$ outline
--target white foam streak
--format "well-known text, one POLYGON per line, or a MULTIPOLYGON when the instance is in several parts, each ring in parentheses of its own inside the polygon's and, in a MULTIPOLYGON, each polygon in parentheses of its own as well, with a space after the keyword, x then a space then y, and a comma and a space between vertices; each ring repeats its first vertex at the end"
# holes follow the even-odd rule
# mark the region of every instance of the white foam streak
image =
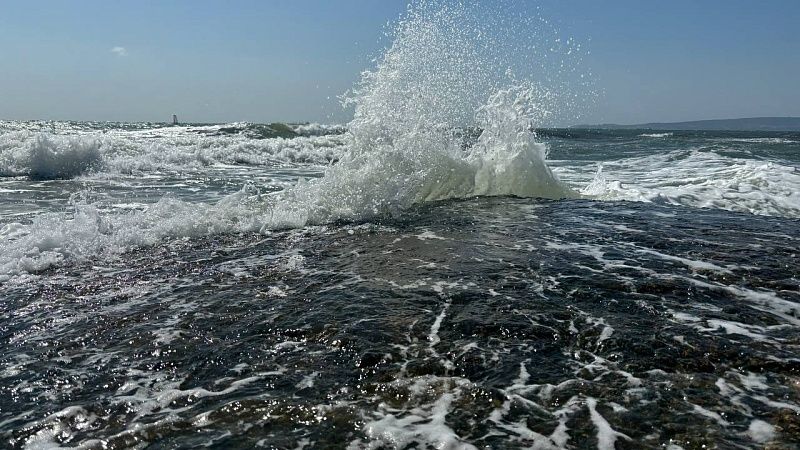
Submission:
POLYGON ((735 158, 710 151, 695 149, 674 151, 666 154, 609 161, 599 166, 593 180, 580 192, 588 197, 605 200, 620 200, 669 203, 677 205, 706 208, 715 208, 761 215, 800 217, 800 172, 796 167, 776 161, 735 158))
POLYGON ((370 441, 366 444, 358 440, 352 443, 348 448, 366 448, 375 449, 389 446, 393 448, 404 448, 418 444, 424 447, 455 450, 472 450, 477 448, 460 437, 447 423, 447 416, 454 408, 454 403, 464 395, 464 390, 472 386, 468 380, 457 378, 443 378, 432 376, 424 376, 411 379, 400 379, 393 382, 394 386, 402 386, 408 389, 411 401, 415 403, 421 401, 432 393, 445 390, 431 401, 405 411, 391 409, 387 404, 381 404, 375 414, 378 418, 365 422, 364 431, 370 441))
POLYGON ((598 449, 603 450, 614 450, 616 440, 621 437, 627 440, 632 440, 628 436, 613 429, 604 417, 596 411, 597 401, 593 398, 587 398, 586 401, 590 413, 590 417, 597 430, 598 449))
POLYGON ((663 138, 672 137, 674 133, 668 132, 666 133, 649 133, 641 134, 640 137, 657 138, 663 138))
MULTIPOLYGON (((373 444, 386 443, 395 448, 405 448, 417 442, 421 442, 429 444, 436 448, 452 450, 474 450, 476 447, 461 440, 450 427, 446 426, 445 419, 455 398, 452 393, 445 393, 434 403, 430 411, 417 410, 417 414, 410 414, 400 418, 390 414, 378 420, 367 424, 364 431, 373 440, 373 444)), ((380 448, 380 445, 370 445, 370 448, 380 448)))

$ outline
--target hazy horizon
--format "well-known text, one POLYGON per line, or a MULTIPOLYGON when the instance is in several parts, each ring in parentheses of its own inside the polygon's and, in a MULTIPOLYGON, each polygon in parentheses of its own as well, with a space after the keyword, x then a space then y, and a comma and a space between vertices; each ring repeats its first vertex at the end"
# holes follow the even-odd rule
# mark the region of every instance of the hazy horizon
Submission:
MULTIPOLYGON (((565 125, 561 124, 550 127, 546 126, 541 128, 578 128, 586 126, 610 126, 629 127, 641 125, 659 125, 682 124, 709 122, 719 122, 749 120, 766 119, 791 119, 800 121, 800 116, 763 116, 758 117, 713 118, 684 121, 658 122, 618 123, 605 122, 589 123, 577 122, 565 125)), ((157 124, 161 123, 168 124, 172 124, 172 118, 171 116, 162 120, 144 120, 140 121, 81 119, 8 119, 0 117, 0 121, 17 122, 78 122, 123 123, 148 123, 157 124)), ((310 124, 317 123, 327 125, 346 125, 342 122, 287 121, 220 121, 216 122, 210 121, 182 121, 178 116, 179 124, 188 125, 213 125, 243 123, 250 123, 258 125, 283 124, 310 124)))
MULTIPOLYGON (((169 121, 174 112, 182 122, 347 122, 351 113, 342 109, 337 98, 354 85, 363 70, 370 68, 388 41, 382 37, 387 22, 395 21, 406 8, 406 2, 349 1, 333 4, 317 1, 270 4, 244 1, 231 7, 207 2, 180 3, 128 2, 110 4, 94 1, 73 4, 46 1, 35 4, 9 2, 0 20, 0 61, 5 62, 0 81, 5 88, 0 106, 0 120, 169 121)), ((630 124, 761 117, 800 117, 800 91, 796 87, 795 74, 800 72, 799 43, 794 27, 800 20, 800 3, 774 0, 768 8, 755 1, 647 4, 627 0, 604 6, 585 0, 570 3, 546 0, 518 6, 520 14, 537 14, 553 23, 565 39, 572 38, 584 46, 583 64, 591 71, 598 97, 577 119, 552 125, 599 124, 630 124)))

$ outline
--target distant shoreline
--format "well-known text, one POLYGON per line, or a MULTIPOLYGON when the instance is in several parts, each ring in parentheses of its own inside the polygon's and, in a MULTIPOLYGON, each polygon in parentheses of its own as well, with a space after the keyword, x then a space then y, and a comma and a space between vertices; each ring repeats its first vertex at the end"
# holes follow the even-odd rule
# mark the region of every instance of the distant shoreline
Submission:
POLYGON ((629 125, 611 124, 585 125, 586 124, 572 126, 569 128, 582 129, 634 129, 668 131, 680 130, 701 131, 800 131, 800 117, 757 117, 755 118, 721 119, 662 123, 649 123, 629 125))

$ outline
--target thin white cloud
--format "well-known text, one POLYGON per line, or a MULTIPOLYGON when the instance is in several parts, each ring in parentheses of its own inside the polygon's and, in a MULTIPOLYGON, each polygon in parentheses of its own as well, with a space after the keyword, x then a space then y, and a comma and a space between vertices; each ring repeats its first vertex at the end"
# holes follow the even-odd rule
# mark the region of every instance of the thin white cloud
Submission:
POLYGON ((122 57, 127 55, 127 51, 126 48, 120 46, 116 46, 111 49, 111 52, 116 54, 118 56, 122 57))

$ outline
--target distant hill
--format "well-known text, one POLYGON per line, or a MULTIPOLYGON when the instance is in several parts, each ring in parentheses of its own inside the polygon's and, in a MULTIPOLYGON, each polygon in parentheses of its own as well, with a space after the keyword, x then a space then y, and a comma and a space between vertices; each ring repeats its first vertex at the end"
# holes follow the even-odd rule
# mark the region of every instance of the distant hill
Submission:
POLYGON ((650 123, 630 125, 607 124, 595 125, 578 125, 570 128, 605 129, 636 129, 659 130, 695 130, 702 131, 707 130, 730 131, 800 131, 800 117, 760 117, 752 118, 708 120, 665 123, 650 123))

